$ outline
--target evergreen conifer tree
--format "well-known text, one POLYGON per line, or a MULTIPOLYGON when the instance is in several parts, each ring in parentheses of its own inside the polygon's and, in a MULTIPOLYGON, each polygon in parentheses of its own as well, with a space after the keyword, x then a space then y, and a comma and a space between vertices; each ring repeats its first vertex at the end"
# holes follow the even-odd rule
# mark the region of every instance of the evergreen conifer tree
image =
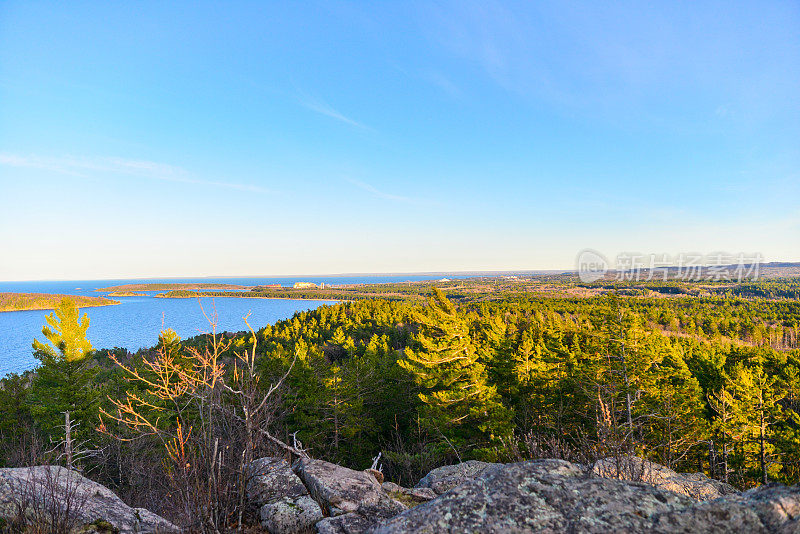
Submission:
POLYGON ((778 386, 777 377, 768 374, 759 358, 756 358, 756 365, 749 367, 740 364, 735 371, 735 396, 738 402, 733 405, 736 421, 740 428, 744 441, 742 445, 746 453, 745 461, 750 470, 759 472, 762 484, 768 483, 770 472, 778 469, 777 461, 774 457, 773 426, 786 417, 779 402, 785 394, 778 386))
POLYGON ((400 361, 400 365, 410 372, 423 391, 418 395, 423 404, 422 420, 424 424, 447 439, 455 446, 463 446, 507 436, 510 432, 510 413, 502 406, 495 388, 488 385, 486 367, 479 360, 471 335, 469 323, 440 290, 436 289, 434 295, 429 300, 429 307, 413 315, 420 328, 416 338, 420 347, 415 350, 407 348, 405 353, 406 359, 400 361))
POLYGON ((85 313, 81 319, 76 304, 71 299, 63 299, 57 309, 46 317, 47 323, 41 331, 49 343, 33 340, 34 356, 42 363, 37 369, 28 400, 32 417, 38 426, 55 442, 63 442, 67 453, 67 463, 71 463, 70 448, 74 453, 76 448, 70 441, 79 444, 86 442, 92 434, 101 394, 92 382, 97 371, 89 366, 88 356, 93 348, 86 335, 90 320, 85 313))

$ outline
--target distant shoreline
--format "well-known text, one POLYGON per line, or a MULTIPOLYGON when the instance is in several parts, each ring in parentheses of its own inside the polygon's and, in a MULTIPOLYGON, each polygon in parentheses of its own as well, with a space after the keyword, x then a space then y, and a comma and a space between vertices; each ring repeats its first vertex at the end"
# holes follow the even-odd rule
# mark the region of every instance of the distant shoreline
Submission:
POLYGON ((316 298, 306 297, 269 297, 253 296, 247 297, 239 295, 235 295, 230 297, 218 296, 210 296, 201 294, 197 296, 183 296, 179 297, 171 296, 166 296, 160 297, 156 296, 153 298, 176 299, 209 298, 211 299, 220 298, 235 298, 259 300, 270 300, 293 301, 317 301, 333 303, 352 302, 355 300, 341 298, 341 299, 321 297, 316 298))
POLYGON ((345 300, 351 300, 353 299, 338 298, 322 295, 317 296, 297 295, 275 296, 264 296, 258 293, 242 293, 232 292, 229 294, 223 294, 211 292, 197 292, 193 294, 173 294, 172 290, 171 292, 156 294, 152 298, 175 299, 212 298, 240 298, 251 299, 274 300, 315 300, 331 302, 341 302, 345 300))
POLYGON ((209 283, 135 283, 133 284, 125 284, 100 288, 93 290, 96 292, 125 292, 148 291, 194 290, 249 290, 253 286, 246 286, 231 284, 209 283))
POLYGON ((79 308, 100 307, 120 304, 120 302, 102 297, 81 296, 77 295, 38 293, 0 293, 0 313, 23 311, 39 311, 54 310, 60 303, 64 299, 74 300, 79 308))

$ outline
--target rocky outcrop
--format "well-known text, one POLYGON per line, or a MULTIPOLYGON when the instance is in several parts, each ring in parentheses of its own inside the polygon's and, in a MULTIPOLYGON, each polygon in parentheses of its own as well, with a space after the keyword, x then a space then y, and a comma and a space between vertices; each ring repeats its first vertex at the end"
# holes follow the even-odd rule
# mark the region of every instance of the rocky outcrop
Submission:
POLYGON ((767 493, 756 497, 756 501, 760 498, 766 500, 758 505, 747 496, 730 496, 705 502, 676 511, 659 515, 653 519, 652 531, 658 533, 691 533, 695 532, 760 534, 765 533, 798 532, 796 523, 787 517, 777 517, 769 512, 779 507, 777 500, 771 500, 777 496, 767 493), (758 508, 762 508, 760 514, 758 508))
POLYGON ((745 532, 749 534, 763 534, 772 533, 787 534, 800 532, 800 487, 796 486, 789 487, 775 484, 763 486, 737 494, 728 495, 714 500, 702 502, 694 506, 675 512, 658 516, 654 522, 653 531, 662 533, 675 532, 745 532))
POLYGON ((323 534, 487 533, 558 532, 589 533, 613 532, 644 533, 746 532, 750 534, 800 533, 800 487, 769 485, 740 493, 728 485, 699 473, 683 474, 639 458, 602 459, 589 467, 560 460, 542 460, 503 465, 473 461, 434 469, 413 488, 405 488, 391 482, 380 483, 380 472, 355 471, 325 461, 302 458, 290 466, 285 460, 265 458, 251 464, 248 494, 261 508, 261 524, 272 534, 318 533, 323 534))
POLYGON ((384 492, 386 492, 390 497, 403 503, 410 507, 412 507, 418 504, 429 501, 437 497, 437 495, 432 489, 424 487, 422 488, 405 488, 394 483, 390 482, 384 482, 381 486, 384 492))
POLYGON ((387 499, 375 505, 366 505, 362 507, 356 512, 349 513, 333 517, 327 518, 317 523, 316 527, 318 534, 361 534, 368 531, 371 528, 401 513, 407 509, 404 505, 391 499, 387 499))
POLYGON ((291 534, 310 531, 324 516, 321 506, 310 496, 307 488, 295 473, 287 460, 282 458, 266 457, 254 461, 247 466, 247 493, 250 504, 259 508, 260 524, 271 534, 291 534))
POLYGON ((323 507, 328 515, 334 516, 357 511, 360 507, 377 503, 383 499, 385 495, 375 477, 366 472, 353 470, 324 461, 304 458, 296 461, 294 465, 294 469, 312 495, 323 507))
POLYGON ((418 488, 431 488, 438 496, 451 489, 456 487, 466 481, 474 478, 482 473, 488 468, 500 465, 483 462, 475 460, 470 460, 459 464, 440 467, 433 470, 426 475, 415 487, 418 488))
POLYGON ((489 469, 429 502, 415 507, 370 530, 371 534, 499 532, 584 533, 614 532, 645 533, 746 532, 750 534, 783 533, 800 533, 800 487, 770 485, 740 493, 730 493, 711 500, 699 500, 720 489, 715 481, 705 482, 699 476, 687 479, 698 484, 708 484, 708 488, 693 485, 689 490, 674 482, 652 479, 661 486, 598 476, 594 469, 558 460, 544 460, 499 466, 489 469))
POLYGON ((265 457, 254 461, 247 467, 247 495, 250 502, 260 507, 266 504, 270 504, 286 498, 294 498, 308 495, 308 491, 299 478, 293 471, 288 461, 282 458, 265 457))
POLYGON ((709 478, 702 473, 680 474, 668 468, 638 457, 628 456, 618 458, 608 458, 597 461, 592 468, 593 473, 599 477, 619 479, 631 482, 640 482, 688 496, 701 501, 711 500, 738 492, 732 485, 709 478))
POLYGON ((315 529, 317 534, 360 534, 366 532, 377 523, 358 513, 348 513, 339 516, 327 518, 317 523, 315 529))
POLYGON ((74 531, 117 531, 121 534, 178 532, 179 528, 161 517, 146 510, 133 508, 127 505, 109 489, 82 476, 76 472, 57 466, 38 466, 27 468, 12 468, 0 469, 0 517, 7 523, 24 518, 29 521, 43 520, 69 526, 74 531))
POLYGON ((294 463, 293 469, 328 517, 316 524, 318 532, 349 534, 360 533, 379 522, 392 517, 408 509, 405 505, 391 498, 382 488, 375 476, 369 472, 353 470, 320 460, 301 458, 294 463))
MULTIPOLYGON (((503 465, 474 462, 434 469, 414 488, 405 488, 391 482, 380 483, 376 472, 352 470, 320 460, 300 459, 290 466, 283 458, 261 458, 247 467, 247 492, 251 505, 258 506, 261 525, 271 534, 350 534, 453 533, 558 532, 591 533, 609 532, 646 533, 745 532, 749 534, 800 534, 800 486, 767 485, 740 493, 728 485, 699 474, 682 474, 638 458, 604 459, 588 467, 559 460, 543 460, 503 465)), ((179 528, 147 510, 130 508, 107 488, 63 467, 0 469, 0 526, 22 519, 29 521, 70 516, 72 521, 61 521, 57 531, 73 534, 106 533, 177 533, 179 528)))
POLYGON ((662 490, 617 481, 591 477, 583 467, 559 460, 504 465, 488 470, 428 503, 420 505, 392 519, 373 532, 384 534, 393 534, 409 532, 561 532, 572 531, 579 532, 644 531, 655 514, 684 508, 692 503, 691 499, 662 490))
POLYGON ((294 497, 286 497, 274 502, 263 505, 260 510, 261 525, 271 534, 292 534, 310 531, 323 517, 322 508, 309 495, 294 497))

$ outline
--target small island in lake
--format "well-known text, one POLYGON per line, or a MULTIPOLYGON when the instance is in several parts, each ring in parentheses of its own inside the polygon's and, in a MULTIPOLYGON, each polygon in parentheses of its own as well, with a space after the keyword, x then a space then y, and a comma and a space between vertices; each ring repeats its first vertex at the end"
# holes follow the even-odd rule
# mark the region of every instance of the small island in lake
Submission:
POLYGON ((149 291, 197 290, 248 290, 252 287, 232 284, 208 283, 135 283, 133 284, 125 284, 95 289, 96 292, 126 292, 149 291))
POLYGON ((130 297, 147 296, 146 293, 129 291, 115 291, 108 294, 109 297, 130 297))
POLYGON ((78 308, 105 306, 119 304, 119 301, 98 297, 57 294, 33 293, 0 293, 0 312, 24 311, 29 310, 48 310, 55 309, 63 299, 70 299, 76 302, 78 308))

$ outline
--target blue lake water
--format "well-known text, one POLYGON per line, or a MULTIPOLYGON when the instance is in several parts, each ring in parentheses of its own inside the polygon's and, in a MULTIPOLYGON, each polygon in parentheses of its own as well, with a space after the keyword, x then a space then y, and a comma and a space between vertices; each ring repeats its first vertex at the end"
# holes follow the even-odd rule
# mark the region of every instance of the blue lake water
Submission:
MULTIPOLYGON (((247 329, 242 318, 249 312, 251 326, 256 329, 283 319, 289 318, 297 312, 316 308, 333 301, 272 299, 221 298, 211 299, 175 299, 153 298, 157 292, 148 292, 146 297, 115 297, 122 303, 118 305, 81 309, 91 318, 87 334, 95 349, 119 347, 133 351, 156 345, 160 331, 164 328, 171 328, 184 338, 208 332, 209 325, 202 312, 201 304, 209 314, 215 309, 217 314, 218 331, 238 332, 247 329)), ((323 282, 327 285, 358 283, 377 283, 438 278, 433 276, 398 275, 376 276, 371 276, 191 279, 59 281, 0 282, 0 292, 29 292, 103 296, 108 293, 93 291, 98 288, 131 283, 222 283, 248 286, 274 283, 290 286, 297 281, 323 282)), ((10 372, 19 372, 36 367, 37 362, 32 355, 31 345, 34 338, 44 341, 41 330, 49 311, 0 312, 0 378, 10 372)))

